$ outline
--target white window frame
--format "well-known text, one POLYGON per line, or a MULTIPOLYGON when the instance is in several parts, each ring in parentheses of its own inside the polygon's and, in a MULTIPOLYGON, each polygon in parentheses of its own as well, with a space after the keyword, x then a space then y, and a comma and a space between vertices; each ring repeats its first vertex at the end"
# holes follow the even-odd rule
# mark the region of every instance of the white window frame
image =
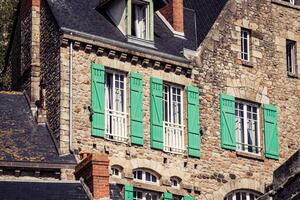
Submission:
POLYGON ((250 61, 250 30, 243 28, 241 28, 241 59, 248 62, 250 61), (247 49, 244 45, 244 42, 246 39, 247 49), (246 33, 246 37, 244 37, 244 33, 246 33), (245 58, 247 55, 247 59, 245 58))
POLYGON ((297 75, 297 66, 296 59, 297 61, 296 54, 296 42, 291 40, 287 40, 286 43, 286 56, 287 66, 287 70, 289 75, 297 75))
POLYGON ((105 137, 106 139, 118 142, 122 142, 127 143, 128 139, 127 122, 128 113, 127 112, 127 90, 126 85, 127 87, 126 78, 126 74, 124 73, 112 70, 106 69, 105 74, 105 137), (117 107, 116 102, 116 75, 124 76, 123 77, 123 87, 122 89, 124 93, 123 106, 124 111, 119 111, 115 108, 117 107), (112 74, 113 79, 112 82, 112 109, 108 107, 109 96, 108 85, 106 79, 107 74, 112 74))
POLYGON ((163 83, 163 123, 164 139, 164 151, 173 153, 178 154, 182 154, 186 151, 185 144, 184 130, 183 105, 183 89, 182 87, 167 83, 163 83), (179 122, 175 122, 174 116, 174 112, 172 104, 177 103, 178 103, 178 101, 173 99, 173 95, 179 95, 173 93, 173 89, 178 90, 180 90, 180 117, 178 118, 179 122), (166 110, 168 109, 167 118, 169 119, 166 119, 166 110), (165 90, 166 86, 168 88, 167 93, 165 90), (165 99, 165 94, 167 97, 167 99, 165 99), (167 106, 164 105, 167 104, 167 106))
POLYGON ((147 183, 157 185, 159 184, 159 179, 157 175, 156 175, 152 172, 150 170, 136 169, 137 170, 133 170, 133 176, 135 181, 147 183), (142 173, 142 179, 138 179, 137 177, 134 177, 134 173, 137 173, 140 172, 142 173), (150 181, 146 179, 146 174, 149 173, 152 180, 154 176, 156 180, 157 181, 151 181, 150 179, 150 181))
POLYGON ((135 36, 132 33, 131 35, 135 37, 140 39, 147 40, 148 40, 149 36, 148 31, 149 33, 148 27, 149 29, 149 8, 150 6, 148 1, 138 0, 132 0, 132 4, 131 6, 132 12, 136 12, 135 17, 137 18, 133 19, 133 16, 131 16, 132 18, 131 23, 132 29, 138 27, 136 31, 135 29, 135 36), (136 9, 135 11, 136 5, 143 7, 144 7, 145 11, 145 16, 144 20, 143 20, 139 21, 138 16, 136 16, 138 12, 136 9), (144 29, 146 30, 140 30, 141 27, 142 29, 142 22, 144 21, 144 29), (144 34, 139 34, 139 32, 144 32, 144 34))
POLYGON ((121 178, 122 171, 120 167, 114 166, 112 166, 111 169, 111 173, 113 177, 121 178), (116 174, 117 171, 118 174, 116 174))
POLYGON ((160 195, 159 193, 146 190, 138 189, 134 188, 133 195, 133 200, 147 200, 146 197, 148 194, 154 195, 156 196, 156 200, 159 200, 160 199, 160 195), (134 196, 136 192, 137 194, 138 192, 142 194, 142 198, 138 198, 134 196))
MULTIPOLYGON (((236 133, 237 152, 238 151, 256 155, 261 155, 261 151, 260 130, 260 123, 259 106, 256 104, 251 103, 239 100, 236 100, 235 103, 236 123, 235 121, 236 133), (257 118, 256 120, 252 118, 250 122, 256 121, 257 123, 257 127, 256 134, 254 133, 256 137, 257 142, 257 146, 253 145, 249 145, 248 138, 248 113, 247 106, 255 107, 256 108, 256 112, 257 118), (242 104, 243 106, 243 116, 239 116, 239 112, 238 115, 237 114, 237 110, 236 105, 238 104, 242 104), (241 142, 242 138, 241 129, 243 128, 243 133, 244 143, 241 142), (243 121, 243 127, 240 126, 240 121, 242 117, 243 121), (252 153, 248 148, 252 146, 252 153), (256 147, 257 149, 258 152, 256 152, 256 147)), ((255 143, 255 142, 256 141, 252 142, 255 143)), ((252 126, 251 129, 253 128, 252 126)), ((238 110, 239 111, 239 107, 238 110)))
POLYGON ((172 189, 173 188, 180 189, 180 180, 179 179, 175 177, 171 177, 170 180, 172 189), (175 183, 176 181, 176 185, 175 183))
MULTIPOLYGON (((226 196, 224 199, 225 200, 237 200, 237 194, 240 193, 245 193, 246 195, 246 199, 244 200, 253 200, 251 199, 250 199, 250 195, 254 195, 254 200, 258 199, 260 195, 258 193, 250 191, 251 190, 237 190, 235 191, 234 191, 230 193, 227 195, 226 196)), ((243 200, 242 198, 239 200, 243 200)))
POLYGON ((288 2, 294 5, 295 5, 295 0, 284 0, 282 1, 288 2))

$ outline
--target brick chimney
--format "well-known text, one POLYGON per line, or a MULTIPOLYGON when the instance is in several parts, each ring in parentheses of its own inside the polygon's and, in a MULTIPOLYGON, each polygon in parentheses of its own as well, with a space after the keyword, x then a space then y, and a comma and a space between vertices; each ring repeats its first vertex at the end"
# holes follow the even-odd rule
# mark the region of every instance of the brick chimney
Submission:
POLYGON ((22 33, 21 46, 21 66, 20 73, 22 82, 21 85, 21 89, 25 90, 30 99, 32 111, 35 115, 36 109, 35 103, 39 100, 40 92, 40 20, 41 0, 21 0, 20 14, 21 28, 22 33))
POLYGON ((160 12, 166 19, 171 25, 176 32, 184 33, 184 24, 183 5, 183 0, 170 0, 170 3, 164 7, 159 10, 160 12))
POLYGON ((88 156, 84 156, 83 160, 76 166, 75 171, 75 177, 77 181, 81 178, 85 179, 84 180, 84 183, 89 187, 90 191, 92 194, 94 199, 97 200, 104 198, 109 198, 109 160, 107 156, 102 154, 89 154, 88 156))

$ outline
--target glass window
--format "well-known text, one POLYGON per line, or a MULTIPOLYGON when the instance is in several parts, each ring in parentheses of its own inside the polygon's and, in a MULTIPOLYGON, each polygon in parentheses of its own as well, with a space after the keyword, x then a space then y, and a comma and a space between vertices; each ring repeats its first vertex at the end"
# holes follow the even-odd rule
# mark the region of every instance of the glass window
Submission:
POLYGON ((121 171, 119 167, 114 166, 110 168, 112 169, 111 170, 112 176, 117 177, 121 177, 121 171))
POLYGON ((131 35, 137 37, 137 38, 146 39, 147 35, 147 25, 148 21, 147 16, 148 4, 147 2, 135 0, 132 5, 132 26, 131 35))
POLYGON ((145 170, 135 170, 134 172, 133 170, 133 175, 135 180, 142 181, 144 182, 157 184, 158 182, 157 176, 150 172, 145 170))
POLYGON ((164 150, 168 152, 179 153, 183 153, 185 149, 184 142, 184 134, 183 117, 182 94, 182 88, 179 87, 174 85, 168 84, 164 84, 163 97, 163 118, 164 124, 163 122, 164 134, 164 150))
POLYGON ((259 195, 256 193, 251 191, 243 190, 237 190, 239 191, 235 191, 228 194, 224 199, 225 200, 257 200, 260 195, 259 195))
POLYGON ((172 177, 170 178, 171 186, 171 187, 176 188, 178 189, 180 186, 180 184, 179 186, 180 182, 178 178, 172 177))
POLYGON ((152 192, 145 190, 138 189, 134 188, 133 195, 133 199, 136 200, 159 200, 159 194, 155 192, 152 192))
POLYGON ((260 154, 260 150, 259 129, 259 118, 258 107, 257 105, 244 102, 240 101, 236 101, 235 105, 236 123, 237 150, 256 154, 260 154))
POLYGON ((292 75, 296 75, 297 74, 296 65, 296 42, 294 41, 287 40, 286 45, 286 52, 287 66, 288 74, 292 75))
POLYGON ((126 85, 125 74, 111 71, 107 71, 105 75, 105 118, 106 130, 105 137, 108 139, 123 142, 127 141, 127 124, 126 101, 126 85))
POLYGON ((246 61, 250 61, 250 31, 246 29, 243 29, 242 27, 241 34, 241 59, 246 61))

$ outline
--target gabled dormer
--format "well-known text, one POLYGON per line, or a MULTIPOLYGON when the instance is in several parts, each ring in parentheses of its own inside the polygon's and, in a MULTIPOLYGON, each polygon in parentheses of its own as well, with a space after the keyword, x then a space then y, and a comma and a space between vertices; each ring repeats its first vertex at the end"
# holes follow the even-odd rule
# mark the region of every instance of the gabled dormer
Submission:
POLYGON ((127 38, 129 42, 153 43, 154 39, 154 15, 155 11, 167 5, 169 1, 167 0, 109 0, 101 0, 98 9, 101 12, 106 14, 110 19, 127 38))

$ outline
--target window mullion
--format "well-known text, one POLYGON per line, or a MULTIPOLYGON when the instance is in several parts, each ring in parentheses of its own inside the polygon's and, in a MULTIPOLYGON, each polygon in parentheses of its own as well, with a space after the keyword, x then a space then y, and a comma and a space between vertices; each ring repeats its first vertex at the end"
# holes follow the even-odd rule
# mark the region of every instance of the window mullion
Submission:
POLYGON ((247 112, 247 105, 245 104, 243 104, 243 109, 244 125, 244 143, 247 145, 245 146, 248 152, 248 145, 247 147, 248 143, 248 129, 247 131, 248 127, 248 123, 247 112))

